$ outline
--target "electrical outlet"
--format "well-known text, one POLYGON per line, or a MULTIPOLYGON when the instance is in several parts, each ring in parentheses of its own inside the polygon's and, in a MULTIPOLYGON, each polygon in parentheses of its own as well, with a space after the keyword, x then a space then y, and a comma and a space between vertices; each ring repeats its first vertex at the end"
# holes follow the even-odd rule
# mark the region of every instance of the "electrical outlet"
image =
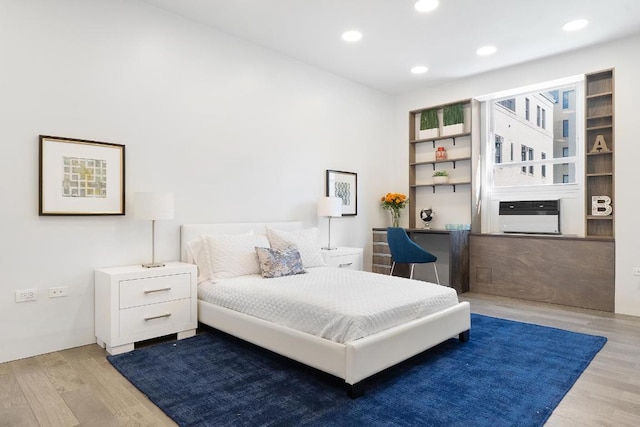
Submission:
POLYGON ((68 292, 68 287, 66 286, 62 286, 64 287, 55 287, 49 288, 49 298, 66 297, 68 292))
POLYGON ((32 301, 37 299, 37 289, 23 289, 21 290, 16 290, 15 293, 15 301, 18 302, 23 302, 32 301))
POLYGON ((633 275, 636 276, 640 276, 640 267, 634 267, 633 270, 633 275))

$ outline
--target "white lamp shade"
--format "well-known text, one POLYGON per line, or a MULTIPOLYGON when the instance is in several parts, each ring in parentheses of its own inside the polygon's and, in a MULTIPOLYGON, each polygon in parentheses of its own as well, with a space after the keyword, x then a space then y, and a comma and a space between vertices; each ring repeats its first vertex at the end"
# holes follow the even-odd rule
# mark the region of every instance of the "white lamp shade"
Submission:
POLYGON ((320 217, 342 217, 342 199, 338 197, 323 197, 319 199, 317 207, 317 215, 320 217))
POLYGON ((150 220, 160 220, 173 219, 174 215, 174 197, 172 192, 140 192, 134 194, 134 214, 137 219, 150 220))

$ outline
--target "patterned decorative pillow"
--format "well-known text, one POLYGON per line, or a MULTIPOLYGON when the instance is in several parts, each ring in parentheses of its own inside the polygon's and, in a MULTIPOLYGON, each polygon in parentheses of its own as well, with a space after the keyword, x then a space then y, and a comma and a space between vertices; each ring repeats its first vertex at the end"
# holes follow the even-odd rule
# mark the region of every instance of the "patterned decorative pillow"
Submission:
POLYGON ((262 247, 254 247, 257 254, 262 275, 265 278, 272 278, 307 273, 304 269, 301 257, 297 248, 291 246, 284 249, 277 249, 262 247))
POLYGON ((326 265, 322 256, 319 232, 318 228, 313 228, 295 231, 286 231, 267 228, 267 235, 271 248, 284 249, 291 246, 295 246, 298 250, 302 259, 304 268, 322 266, 326 265))

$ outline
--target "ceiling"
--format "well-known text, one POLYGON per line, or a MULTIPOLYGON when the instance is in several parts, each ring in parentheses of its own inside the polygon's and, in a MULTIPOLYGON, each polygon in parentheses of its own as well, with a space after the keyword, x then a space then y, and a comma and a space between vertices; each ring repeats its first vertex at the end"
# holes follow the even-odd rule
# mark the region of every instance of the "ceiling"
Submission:
POLYGON ((415 0, 142 0, 147 3, 297 59, 311 65, 389 94, 399 94, 460 78, 640 33, 640 0, 440 0, 439 8, 429 13, 419 13, 413 8, 415 0), (561 30, 563 24, 576 18, 586 18, 591 23, 584 29, 570 34, 561 30), (355 28, 364 34, 360 42, 348 44, 341 39, 341 33, 355 28), (483 57, 476 55, 476 50, 483 45, 494 45, 499 50, 494 55, 483 57), (430 71, 421 75, 410 74, 410 68, 416 65, 426 65, 430 71))

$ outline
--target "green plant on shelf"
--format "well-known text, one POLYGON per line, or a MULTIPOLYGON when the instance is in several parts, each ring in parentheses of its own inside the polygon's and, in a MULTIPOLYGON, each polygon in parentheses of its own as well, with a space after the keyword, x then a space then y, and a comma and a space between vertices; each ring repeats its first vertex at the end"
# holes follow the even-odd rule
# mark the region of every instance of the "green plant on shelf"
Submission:
POLYGON ((434 177, 439 176, 448 176, 448 172, 446 170, 443 170, 439 171, 435 171, 433 174, 434 177))
POLYGON ((443 108, 443 124, 446 126, 464 123, 464 108, 462 103, 448 105, 443 108))
POLYGON ((439 126, 438 118, 436 109, 430 109, 421 111, 420 124, 420 130, 422 130, 438 128, 439 126))

